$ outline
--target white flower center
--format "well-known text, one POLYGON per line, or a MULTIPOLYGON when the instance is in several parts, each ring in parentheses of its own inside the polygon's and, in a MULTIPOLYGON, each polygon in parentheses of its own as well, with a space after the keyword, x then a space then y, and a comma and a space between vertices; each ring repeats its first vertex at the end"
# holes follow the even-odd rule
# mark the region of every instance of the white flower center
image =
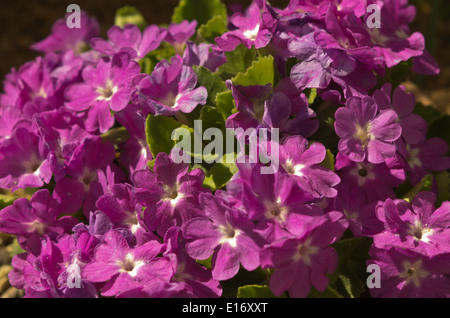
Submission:
POLYGON ((407 279, 406 280, 406 284, 413 282, 416 287, 420 287, 421 283, 420 282, 421 280, 429 275, 429 272, 425 271, 422 267, 422 260, 418 259, 414 264, 412 264, 408 261, 403 261, 404 272, 400 273, 399 277, 407 279))
POLYGON ((261 25, 257 24, 254 29, 250 30, 247 30, 243 32, 243 35, 248 39, 253 40, 257 37, 259 30, 260 26, 261 25))

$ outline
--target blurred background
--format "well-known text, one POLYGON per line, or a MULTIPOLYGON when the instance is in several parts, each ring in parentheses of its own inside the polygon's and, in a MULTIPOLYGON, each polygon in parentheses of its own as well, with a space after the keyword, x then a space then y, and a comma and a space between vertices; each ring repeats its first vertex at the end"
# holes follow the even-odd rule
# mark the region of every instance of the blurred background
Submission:
MULTIPOLYGON (((116 10, 126 5, 134 6, 142 13, 149 24, 169 23, 173 12, 179 0, 113 0, 103 1, 81 0, 16 0, 14 1, 2 1, 2 10, 0 10, 0 19, 2 27, 0 34, 0 76, 1 80, 14 67, 18 67, 24 63, 36 57, 38 53, 29 49, 30 45, 46 37, 49 33, 54 22, 65 15, 67 6, 72 3, 76 3, 89 14, 97 19, 101 26, 101 35, 105 37, 107 29, 113 25, 116 10)), ((422 103, 435 106, 445 112, 450 113, 450 25, 448 19, 450 15, 450 0, 409 0, 417 9, 417 16, 412 26, 412 31, 418 31, 425 35, 427 49, 431 52, 438 62, 441 68, 440 76, 421 78, 416 81, 417 86, 410 87, 422 103)), ((244 9, 250 4, 252 0, 222 0, 229 8, 233 5, 241 5, 244 9)), ((288 4, 290 0, 270 0, 271 4, 276 7, 283 8, 288 4)))

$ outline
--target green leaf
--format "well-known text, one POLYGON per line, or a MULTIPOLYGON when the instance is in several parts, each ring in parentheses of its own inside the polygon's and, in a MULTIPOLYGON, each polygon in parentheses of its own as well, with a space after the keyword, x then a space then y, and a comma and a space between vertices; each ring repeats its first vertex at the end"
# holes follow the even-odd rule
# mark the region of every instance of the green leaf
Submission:
POLYGON ((421 103, 417 103, 415 107, 413 112, 418 115, 425 119, 427 121, 428 125, 430 125, 436 120, 442 117, 442 113, 438 110, 435 108, 431 106, 425 106, 421 103))
POLYGON ((336 290, 329 286, 322 292, 317 291, 317 289, 313 286, 309 295, 308 294, 308 298, 345 298, 340 294, 336 291, 336 290))
POLYGON ((216 162, 214 163, 211 169, 208 170, 205 176, 205 179, 203 183, 203 186, 207 187, 214 191, 223 188, 238 170, 238 169, 235 163, 227 163, 227 158, 232 154, 226 154, 223 159, 224 163, 216 162))
POLYGON ((225 55, 227 59, 227 62, 223 64, 218 68, 217 72, 224 80, 233 77, 237 74, 241 72, 245 72, 255 59, 257 55, 257 52, 255 48, 247 49, 243 44, 239 44, 233 51, 225 52, 225 55))
POLYGON ((15 255, 20 254, 26 252, 26 251, 22 249, 22 248, 18 242, 17 237, 15 237, 11 245, 10 246, 11 248, 9 252, 10 253, 10 257, 13 258, 15 255))
POLYGON ((436 182, 438 186, 438 194, 437 199, 436 206, 440 206, 444 201, 449 201, 450 199, 450 173, 447 171, 442 171, 434 173, 433 172, 433 177, 436 182))
MULTIPOLYGON (((237 298, 280 298, 276 296, 275 296, 268 286, 264 285, 249 285, 245 286, 238 287, 237 298)), ((282 294, 284 295, 280 297, 282 298, 286 298, 286 294, 282 294)))
POLYGON ((308 97, 308 104, 311 105, 313 104, 317 96, 317 89, 315 88, 311 88, 308 97))
POLYGON ((408 202, 411 202, 418 193, 422 191, 430 191, 433 180, 433 175, 429 174, 424 177, 423 177, 421 181, 405 194, 402 198, 404 200, 408 202))
POLYGON ((124 142, 129 139, 130 136, 128 132, 125 127, 116 127, 118 128, 113 128, 111 129, 107 132, 101 135, 102 141, 106 141, 111 142, 114 144, 118 144, 124 142))
POLYGON ((332 171, 334 171, 335 159, 333 154, 328 148, 326 151, 326 155, 325 159, 319 164, 326 168, 332 171))
POLYGON ((197 75, 198 85, 203 86, 207 89, 208 93, 207 103, 211 105, 216 105, 216 95, 221 92, 228 91, 225 82, 221 78, 221 77, 202 66, 195 65, 191 68, 193 68, 197 75))
POLYGON ((141 72, 147 74, 151 74, 154 67, 156 65, 155 62, 153 62, 151 58, 147 56, 146 56, 140 60, 139 63, 141 67, 141 72))
POLYGON ((150 62, 142 62, 144 63, 148 63, 144 66, 146 66, 145 70, 142 70, 143 64, 141 64, 141 70, 148 74, 152 74, 151 73, 159 61, 165 60, 170 61, 173 56, 175 55, 175 51, 174 47, 170 44, 166 42, 162 42, 159 48, 148 53, 145 58, 149 58, 150 62))
POLYGON ((330 284, 337 292, 345 297, 358 297, 365 291, 366 287, 365 282, 369 273, 366 272, 366 262, 369 258, 369 250, 373 242, 371 238, 367 237, 351 237, 353 238, 342 239, 336 242, 332 245, 338 253, 338 265, 335 273, 329 276, 330 284))
POLYGON ((165 116, 156 116, 149 114, 146 121, 146 133, 147 141, 150 150, 154 158, 155 158, 158 153, 163 152, 170 154, 171 150, 176 143, 171 137, 174 130, 182 126, 182 124, 171 117, 165 116))
POLYGON ((213 17, 204 24, 199 27, 198 32, 199 36, 203 38, 206 41, 210 43, 215 43, 215 38, 220 36, 227 31, 227 22, 222 16, 218 15, 217 15, 213 17))
POLYGON ((231 91, 227 91, 219 93, 216 96, 216 106, 222 115, 225 121, 233 112, 236 108, 233 96, 231 91))
POLYGON ((271 84, 273 87, 275 78, 274 59, 271 55, 266 56, 258 57, 258 60, 254 61, 251 66, 247 69, 245 73, 238 73, 232 80, 233 85, 251 86, 252 85, 264 85, 271 84))
POLYGON ((116 25, 122 28, 127 24, 132 24, 137 25, 142 31, 147 25, 147 24, 143 16, 135 7, 131 6, 125 6, 117 10, 115 17, 115 25, 116 25))
POLYGON ((176 23, 180 23, 184 20, 192 21, 196 20, 199 26, 205 24, 211 19, 216 16, 220 16, 227 22, 227 10, 225 5, 219 0, 181 0, 178 6, 176 7, 172 16, 172 22, 176 23))

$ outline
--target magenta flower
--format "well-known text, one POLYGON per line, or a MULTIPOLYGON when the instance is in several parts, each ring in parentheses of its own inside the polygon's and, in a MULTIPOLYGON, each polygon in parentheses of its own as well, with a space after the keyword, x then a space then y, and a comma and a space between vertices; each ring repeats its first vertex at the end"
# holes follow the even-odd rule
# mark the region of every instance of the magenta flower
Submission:
POLYGON ((0 231, 6 233, 18 236, 18 241, 24 249, 33 253, 39 254, 40 248, 40 238, 44 235, 48 235, 55 239, 58 234, 65 233, 71 230, 74 225, 79 221, 71 216, 61 216, 62 211, 57 200, 52 197, 47 189, 41 189, 34 194, 30 200, 24 198, 20 198, 14 201, 13 205, 8 206, 0 211, 0 231))
POLYGON ((201 86, 196 89, 197 81, 197 76, 191 67, 183 64, 183 60, 177 55, 172 58, 170 64, 165 59, 157 64, 151 75, 142 78, 138 85, 138 91, 140 100, 150 108, 151 112, 157 115, 172 115, 179 111, 186 113, 192 112, 198 104, 205 105, 208 93, 205 87, 201 86))
POLYGON ((7 139, 0 144, 0 184, 2 188, 9 189, 14 191, 20 188, 33 187, 39 188, 49 183, 52 177, 52 173, 49 162, 47 159, 48 150, 43 142, 41 141, 36 133, 23 127, 17 127, 12 133, 11 137, 7 139))
POLYGON ((204 260, 212 256, 212 261, 211 265, 212 273, 212 277, 217 280, 227 280, 235 276, 238 272, 241 264, 246 270, 251 271, 255 269, 260 265, 259 258, 259 251, 262 246, 263 240, 254 230, 255 225, 247 216, 243 215, 240 211, 228 206, 227 202, 210 194, 200 194, 199 199, 200 203, 206 214, 206 217, 199 217, 191 219, 182 225, 181 229, 186 240, 186 251, 189 256, 195 259, 204 260))
POLYGON ((195 44, 194 42, 188 41, 186 43, 186 48, 183 54, 183 60, 185 64, 189 66, 196 65, 202 66, 208 69, 212 72, 217 71, 218 67, 226 62, 227 60, 224 52, 222 52, 212 49, 213 45, 206 43, 195 44))
POLYGON ((377 105, 379 110, 392 109, 398 114, 398 122, 402 128, 402 138, 409 144, 415 144, 419 143, 425 139, 428 127, 425 119, 418 115, 413 113, 416 104, 414 96, 412 93, 406 91, 406 87, 402 86, 397 87, 392 94, 392 84, 386 82, 380 90, 375 90, 373 94, 373 98, 377 105))
POLYGON ((74 51, 77 54, 79 54, 89 47, 90 40, 100 33, 100 27, 96 19, 87 15, 85 11, 81 11, 80 22, 80 28, 68 28, 66 19, 69 15, 68 13, 65 18, 57 20, 53 25, 51 34, 43 40, 32 45, 32 49, 45 53, 52 52, 64 52, 70 50, 74 51))
POLYGON ((372 247, 370 251, 371 259, 366 263, 379 265, 381 272, 380 288, 373 288, 369 289, 371 296, 377 298, 446 298, 450 297, 450 280, 448 276, 450 272, 450 254, 442 254, 431 258, 411 250, 402 248, 380 249, 372 247))
POLYGON ((174 47, 175 51, 178 55, 182 55, 185 45, 190 38, 194 36, 198 24, 196 20, 189 21, 185 20, 180 23, 170 23, 168 27, 164 30, 166 31, 163 41, 170 43, 174 47))
POLYGON ((147 26, 141 33, 140 29, 135 24, 128 24, 121 28, 118 26, 114 26, 109 29, 107 33, 108 37, 108 41, 98 37, 91 39, 91 44, 92 48, 108 56, 112 57, 122 51, 129 53, 132 59, 141 59, 147 55, 150 52, 158 48, 162 40, 164 39, 166 32, 165 30, 161 30, 158 26, 154 25, 147 26))
POLYGON ((101 59, 95 67, 89 65, 84 68, 82 73, 84 81, 80 83, 76 83, 70 86, 66 91, 66 97, 68 100, 65 105, 69 109, 75 111, 86 111, 86 129, 91 132, 99 129, 102 134, 107 131, 114 125, 114 118, 110 111, 119 111, 124 109, 129 103, 133 91, 132 80, 134 76, 140 74, 140 67, 138 63, 130 60, 130 56, 123 52, 116 55, 111 59, 105 58, 101 59))
POLYGON ((111 230, 104 234, 104 244, 99 245, 95 251, 94 260, 85 266, 82 271, 82 276, 86 281, 94 283, 104 283, 101 292, 101 296, 119 296, 123 293, 142 288, 143 286, 148 285, 150 280, 169 282, 173 274, 171 267, 166 259, 157 256, 160 252, 162 247, 161 243, 154 241, 150 241, 140 246, 130 247, 125 237, 116 230, 111 230), (146 280, 146 284, 142 285, 143 280, 146 280))
POLYGON ((374 244, 377 248, 383 248, 396 247, 410 249, 431 257, 440 254, 450 252, 450 203, 447 201, 442 204, 440 208, 436 209, 434 205, 436 198, 435 194, 431 192, 421 192, 409 203, 400 199, 395 200, 387 199, 384 203, 383 207, 377 208, 377 217, 385 224, 385 230, 373 236, 374 244))
POLYGON ((330 245, 340 238, 348 226, 348 222, 341 218, 344 216, 339 212, 331 212, 320 216, 310 216, 299 214, 291 214, 288 223, 288 229, 291 235, 283 239, 271 243, 265 246, 261 251, 260 255, 262 268, 274 269, 269 282, 269 287, 276 296, 281 296, 284 292, 288 292, 290 298, 302 298, 307 296, 313 286, 319 291, 324 291, 330 283, 325 273, 331 274, 336 270, 338 259, 337 253, 330 245))
POLYGON ((341 179, 341 184, 351 188, 355 187, 360 188, 364 191, 360 194, 364 195, 367 202, 378 200, 384 200, 387 198, 395 198, 394 188, 396 188, 406 180, 406 172, 403 166, 397 158, 388 159, 384 162, 379 164, 372 164, 366 160, 362 162, 355 162, 340 153, 337 154, 335 165, 336 172, 341 179))
POLYGON ((167 154, 161 152, 156 156, 153 171, 146 169, 135 172, 132 177, 137 202, 146 207, 144 214, 144 224, 152 231, 156 231, 159 236, 163 237, 168 229, 173 226, 180 226, 191 218, 204 215, 200 208, 198 201, 199 194, 210 191, 202 186, 204 178, 204 172, 200 169, 195 169, 189 172, 189 165, 183 163, 175 164, 167 154))
POLYGON ((336 197, 337 191, 333 187, 340 182, 340 178, 332 171, 320 165, 319 164, 326 158, 326 149, 321 143, 313 143, 308 148, 308 140, 301 136, 293 136, 287 138, 284 143, 280 147, 280 164, 284 171, 292 177, 297 182, 300 187, 311 194, 314 198, 329 197, 336 197))
POLYGON ((174 275, 171 282, 171 285, 179 285, 175 288, 172 288, 178 291, 173 297, 179 297, 188 298, 192 297, 209 298, 216 298, 221 296, 222 292, 222 288, 219 282, 212 278, 211 270, 201 265, 193 259, 188 256, 185 251, 185 242, 179 227, 172 227, 167 232, 164 238, 165 247, 164 250, 163 255, 171 260, 173 267, 174 275))
POLYGON ((267 12, 266 3, 265 1, 253 1, 244 13, 238 12, 234 13, 229 19, 230 23, 234 28, 233 30, 225 33, 221 36, 215 39, 217 46, 224 51, 233 51, 238 45, 242 43, 249 49, 254 45, 256 49, 257 49, 267 46, 272 37, 271 29, 275 23, 273 17, 267 12))
POLYGON ((350 97, 347 102, 347 106, 339 108, 335 114, 336 121, 335 126, 336 133, 341 139, 338 145, 339 152, 347 156, 352 160, 360 163, 366 159, 370 162, 376 164, 382 163, 388 158, 394 157, 396 150, 395 146, 393 142, 399 138, 402 132, 401 127, 397 122, 397 115, 395 111, 391 110, 383 110, 377 115, 377 106, 372 98, 368 97, 359 98, 357 97, 350 97))

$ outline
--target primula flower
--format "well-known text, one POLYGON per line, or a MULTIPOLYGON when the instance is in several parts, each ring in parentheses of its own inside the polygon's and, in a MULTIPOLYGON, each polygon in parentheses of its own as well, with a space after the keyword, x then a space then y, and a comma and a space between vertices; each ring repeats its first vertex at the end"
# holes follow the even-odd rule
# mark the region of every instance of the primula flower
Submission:
POLYGON ((131 84, 134 76, 140 74, 140 67, 138 63, 130 60, 130 56, 124 52, 114 55, 113 59, 105 58, 101 59, 95 67, 89 65, 84 68, 82 74, 84 82, 76 83, 68 87, 65 94, 68 100, 64 105, 69 109, 75 111, 86 111, 86 129, 92 132, 99 129, 102 134, 109 130, 114 125, 114 118, 110 111, 119 111, 124 109, 129 103, 134 88, 131 84))
POLYGON ((238 210, 228 206, 227 202, 210 194, 201 194, 199 198, 200 203, 206 214, 206 217, 199 217, 191 219, 182 225, 181 229, 186 240, 186 251, 189 256, 195 259, 204 260, 212 256, 211 265, 212 277, 217 280, 227 280, 235 276, 238 272, 241 264, 246 270, 251 271, 255 269, 260 265, 259 258, 259 251, 262 246, 263 240, 254 230, 255 224, 238 210))
POLYGON ((336 133, 341 139, 338 145, 339 152, 347 156, 352 160, 357 162, 361 162, 367 159, 370 163, 377 164, 384 162, 387 158, 395 157, 396 149, 393 142, 399 138, 402 132, 401 127, 397 122, 398 117, 395 111, 391 110, 383 110, 377 115, 377 106, 371 97, 366 97, 361 98, 355 97, 350 97, 347 102, 347 106, 338 108, 335 114, 336 121, 335 126, 336 133))
POLYGON ((411 144, 419 143, 425 139, 428 126, 424 118, 418 115, 413 113, 416 104, 414 96, 412 93, 406 91, 406 87, 402 86, 397 87, 392 93, 392 83, 387 83, 379 90, 375 90, 373 94, 373 98, 377 105, 379 110, 392 109, 398 114, 398 122, 402 128, 402 137, 406 143, 411 144))
POLYGON ((190 113, 200 104, 205 105, 208 93, 205 87, 201 86, 196 89, 197 81, 197 75, 191 67, 183 64, 183 60, 177 55, 172 57, 170 63, 164 59, 156 65, 151 75, 141 78, 138 87, 139 100, 148 106, 154 115, 173 115, 177 112, 190 113))
POLYGON ((383 223, 377 218, 375 211, 378 201, 368 201, 363 188, 356 186, 352 186, 348 183, 341 183, 336 188, 338 192, 336 197, 331 200, 326 210, 331 211, 338 211, 343 213, 349 222, 349 229, 355 237, 362 236, 368 236, 376 234, 380 232, 384 229, 383 223))
POLYGON ((183 60, 186 65, 190 66, 195 65, 202 66, 208 69, 212 72, 217 71, 218 67, 228 61, 227 60, 224 52, 217 51, 212 49, 213 45, 206 43, 202 43, 198 44, 198 45, 191 41, 186 41, 186 48, 183 54, 183 60))
POLYGON ((288 221, 288 229, 291 235, 283 239, 271 243, 265 246, 260 252, 261 264, 262 269, 274 269, 269 282, 269 287, 276 296, 281 296, 284 292, 288 292, 289 296, 293 298, 302 298, 307 296, 313 286, 319 291, 324 291, 330 283, 325 273, 333 273, 337 267, 338 257, 337 253, 330 245, 340 238, 348 226, 348 222, 341 218, 344 216, 339 212, 330 212, 321 216, 310 216, 299 214, 291 214, 288 221))
POLYGON ((197 26, 197 21, 195 20, 190 21, 186 20, 181 21, 183 22, 177 23, 170 23, 166 29, 165 37, 162 39, 166 42, 170 43, 174 48, 177 54, 182 55, 186 42, 195 34, 197 26))
POLYGON ((362 36, 358 36, 361 45, 373 47, 377 53, 377 58, 382 59, 386 67, 390 68, 400 63, 400 62, 409 60, 410 58, 423 55, 425 47, 425 41, 423 35, 417 31, 410 35, 410 29, 408 25, 413 21, 416 13, 415 6, 409 5, 407 1, 388 0, 384 1, 376 1, 376 3, 381 9, 380 16, 382 16, 380 28, 372 28, 366 27, 362 36), (369 36, 367 39, 367 32, 369 36))
POLYGON ((79 54, 84 51, 86 47, 89 47, 90 40, 94 37, 100 34, 100 26, 96 19, 87 15, 85 11, 81 11, 80 20, 80 28, 69 28, 67 24, 68 13, 64 19, 60 19, 55 22, 52 28, 52 33, 43 40, 32 45, 32 49, 45 53, 52 52, 60 53, 70 50, 77 54, 79 54))
POLYGON ((446 298, 450 297, 450 279, 448 276, 450 272, 450 254, 442 254, 431 258, 412 250, 400 248, 380 249, 372 247, 370 251, 371 259, 367 262, 368 266, 372 264, 377 264, 380 268, 381 273, 380 282, 380 288, 372 288, 368 290, 373 298, 446 298))
POLYGON ((339 152, 336 157, 335 168, 336 172, 341 179, 341 184, 351 188, 355 187, 363 189, 362 194, 367 202, 378 200, 384 200, 387 198, 397 198, 394 189, 406 180, 406 173, 404 167, 397 158, 388 159, 384 162, 379 164, 372 164, 366 160, 362 162, 354 162, 344 155, 339 152))
POLYGON ((204 172, 200 169, 195 169, 189 172, 189 165, 182 163, 176 165, 167 154, 161 152, 156 156, 153 171, 146 169, 135 172, 132 177, 136 199, 141 204, 146 207, 144 214, 144 222, 149 229, 156 232, 162 237, 169 228, 173 226, 180 226, 191 218, 203 215, 198 202, 198 197, 200 193, 209 191, 202 187, 204 176, 204 172))
MULTIPOLYGON (((94 136, 84 140, 73 152, 73 154, 65 169, 65 177, 61 179, 55 184, 54 195, 61 203, 62 208, 67 212, 72 213, 82 208, 86 217, 90 214, 88 213, 96 209, 94 205, 98 195, 104 194, 102 193, 97 193, 92 185, 97 182, 98 170, 106 170, 108 166, 114 167, 112 164, 115 154, 115 150, 114 145, 110 142, 103 142, 99 136, 94 136)), ((116 172, 116 179, 120 180, 122 176, 116 172)))
POLYGON ((232 51, 240 44, 244 44, 249 50, 254 45, 256 49, 262 48, 268 45, 272 37, 271 29, 275 23, 274 19, 267 10, 266 5, 267 7, 266 1, 253 1, 244 13, 238 12, 234 13, 229 19, 230 24, 234 27, 231 31, 225 33, 215 39, 217 46, 224 51, 232 51))
POLYGON ((166 30, 161 30, 158 26, 154 25, 147 26, 141 33, 139 27, 133 24, 127 24, 122 28, 116 25, 110 28, 107 33, 108 41, 101 38, 93 38, 91 41, 92 48, 102 53, 111 57, 122 51, 129 53, 132 59, 141 59, 147 55, 147 53, 151 52, 159 47, 166 34, 166 30))
POLYGON ((377 216, 384 224, 385 230, 373 236, 374 244, 377 248, 397 247, 414 250, 431 257, 435 255, 450 252, 450 203, 446 200, 437 210, 435 207, 436 195, 431 192, 419 192, 410 203, 400 199, 395 200, 387 199, 382 207, 381 206, 376 210, 377 216))
POLYGON ((39 188, 48 183, 52 177, 52 173, 49 162, 47 159, 48 149, 36 133, 23 127, 17 127, 13 132, 10 138, 4 141, 0 145, 0 184, 2 188, 10 189, 14 191, 20 188, 33 187, 39 188))
POLYGON ((448 154, 449 147, 447 142, 441 138, 437 137, 426 139, 424 139, 420 142, 412 144, 405 144, 399 151, 405 170, 409 172, 409 177, 412 184, 418 184, 422 179, 424 177, 434 171, 444 171, 450 169, 450 157, 446 154, 448 154))
POLYGON ((337 191, 333 187, 340 182, 340 178, 332 171, 320 165, 326 156, 326 149, 321 143, 313 143, 308 148, 308 140, 301 136, 291 136, 284 141, 283 145, 280 145, 280 165, 286 173, 296 181, 300 187, 311 194, 314 198, 329 197, 336 197, 337 191))
POLYGON ((34 193, 30 200, 23 198, 16 199, 12 205, 6 207, 0 211, 0 231, 6 233, 18 236, 18 240, 24 249, 33 253, 39 254, 41 244, 40 241, 41 236, 48 235, 55 239, 58 234, 65 233, 71 230, 74 225, 78 223, 77 219, 71 216, 61 216, 61 211, 58 201, 51 196, 48 190, 42 189, 34 193))
MULTIPOLYGON (((101 296, 117 296, 128 291, 143 288, 141 282, 150 276, 155 280, 169 281, 173 274, 172 270, 167 260, 163 258, 157 257, 162 248, 162 244, 156 241, 150 241, 142 245, 132 248, 129 245, 125 237, 116 230, 111 230, 104 234, 104 244, 99 245, 95 251, 94 260, 85 266, 82 271, 82 275, 85 280, 94 283, 105 283, 101 289, 101 296)), ((150 282, 147 282, 147 286, 151 287, 150 282)))
POLYGON ((221 296, 222 292, 222 288, 219 282, 212 278, 211 270, 201 265, 193 259, 188 256, 185 251, 185 241, 182 236, 181 229, 175 226, 168 230, 164 238, 165 245, 163 255, 171 260, 174 270, 174 275, 171 282, 172 285, 180 285, 175 289, 179 292, 172 297, 180 297, 187 298, 191 297, 210 298, 216 298, 221 296))

